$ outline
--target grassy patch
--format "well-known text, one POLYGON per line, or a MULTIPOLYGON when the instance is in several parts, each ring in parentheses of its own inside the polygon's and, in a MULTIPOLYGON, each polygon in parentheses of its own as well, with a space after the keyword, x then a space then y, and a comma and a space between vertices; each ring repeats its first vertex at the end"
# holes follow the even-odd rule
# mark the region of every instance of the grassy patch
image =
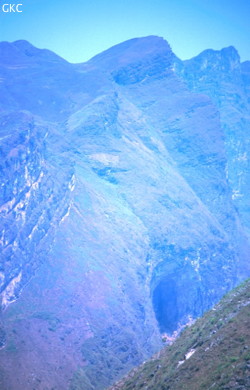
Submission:
POLYGON ((153 359, 136 369, 110 390, 137 390, 141 389, 154 390, 207 390, 211 388, 211 390, 234 390, 236 385, 250 388, 248 368, 247 363, 250 359, 250 345, 249 322, 250 280, 248 280, 223 298, 221 302, 208 312, 191 327, 186 329, 171 347, 165 347, 161 353, 159 359, 153 359), (195 349, 195 353, 186 361, 185 356, 191 349, 195 349), (182 365, 177 364, 182 360, 182 365))

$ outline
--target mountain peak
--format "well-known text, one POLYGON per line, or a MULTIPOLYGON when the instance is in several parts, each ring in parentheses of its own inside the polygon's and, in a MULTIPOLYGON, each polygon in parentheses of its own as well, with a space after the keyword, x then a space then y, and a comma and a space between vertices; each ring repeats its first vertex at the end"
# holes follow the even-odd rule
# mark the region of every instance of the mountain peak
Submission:
POLYGON ((24 49, 32 49, 30 48, 38 50, 40 49, 37 49, 30 43, 26 40, 17 40, 13 42, 13 45, 19 49, 21 50, 24 49))
POLYGON ((234 46, 230 46, 226 47, 221 49, 222 50, 207 49, 203 51, 195 57, 193 58, 208 57, 209 57, 214 60, 224 58, 233 58, 239 60, 240 58, 240 57, 237 50, 236 50, 234 46))
MULTIPOLYGON (((249 144, 248 75, 243 77, 239 67, 230 73, 224 59, 234 55, 230 48, 213 62, 209 55, 188 68, 174 68, 176 59, 167 42, 158 37, 151 36, 127 41, 110 49, 84 64, 69 64, 48 50, 39 49, 24 41, 0 43, 0 152, 1 156, 0 243, 0 389, 17 390, 68 389, 102 390, 133 366, 146 359, 162 346, 162 337, 167 340, 173 337, 211 306, 240 279, 250 274, 247 237, 249 231, 249 189, 250 171, 249 144)), ((212 352, 223 333, 212 326, 212 338, 199 339, 202 328, 197 329, 197 344, 190 333, 185 350, 180 345, 168 361, 175 366, 195 349, 194 355, 180 366, 184 385, 186 364, 199 356, 199 362, 203 362, 203 343, 205 354, 212 352)), ((140 389, 177 388, 166 382, 157 385, 154 369, 150 374, 151 386, 139 380, 140 389)), ((243 339, 241 349, 233 349, 230 357, 247 356, 247 348, 239 355, 246 344, 243 339)), ((229 338, 234 347, 242 335, 237 332, 229 338)), ((196 380, 195 362, 186 374, 196 380)), ((164 380, 173 370, 167 371, 163 370, 164 380)), ((214 365, 209 373, 218 374, 214 365)), ((206 375, 199 364, 202 379, 206 375)), ((192 390, 202 388, 186 384, 192 390)), ((213 382, 203 388, 213 387, 213 382)))
POLYGON ((148 36, 146 37, 130 39, 120 44, 116 45, 101 53, 92 58, 89 63, 93 64, 104 65, 107 67, 114 69, 114 68, 126 65, 137 61, 140 59, 154 55, 156 53, 160 54, 168 52, 172 52, 170 46, 163 38, 155 36, 148 36))
POLYGON ((62 62, 66 63, 67 61, 48 49, 41 49, 36 47, 27 41, 25 40, 18 40, 14 42, 13 41, 13 45, 22 53, 26 56, 30 58, 35 58, 39 59, 39 61, 43 60, 53 62, 62 62))
POLYGON ((18 64, 19 65, 27 62, 27 60, 23 54, 19 52, 18 47, 17 47, 12 43, 5 41, 1 42, 0 43, 0 63, 6 65, 14 65, 18 64))
POLYGON ((211 49, 205 50, 198 55, 198 56, 193 58, 203 58, 205 57, 210 60, 214 62, 214 63, 223 61, 230 62, 236 62, 240 63, 240 57, 238 52, 235 48, 234 46, 229 46, 219 50, 215 50, 211 49))
POLYGON ((198 70, 199 69, 203 71, 203 72, 210 71, 216 72, 217 75, 219 73, 217 72, 230 73, 235 70, 239 70, 241 65, 240 62, 240 57, 237 50, 233 46, 229 46, 220 50, 216 50, 210 49, 205 50, 195 57, 194 57, 189 60, 184 61, 185 65, 190 69, 190 68, 198 70))
POLYGON ((144 77, 155 74, 157 68, 157 73, 160 74, 164 71, 169 68, 172 63, 173 54, 170 46, 167 41, 160 37, 156 36, 149 36, 145 37, 131 39, 120 44, 116 45, 92 58, 88 63, 97 67, 101 68, 106 71, 113 74, 116 82, 120 84, 126 84, 141 81, 144 77))
POLYGON ((34 46, 26 40, 16 40, 18 41, 10 42, 5 41, 0 43, 0 62, 5 65, 12 66, 21 66, 34 63, 40 63, 43 61, 53 63, 57 63, 61 62, 66 63, 68 62, 56 54, 49 50, 45 49, 40 49, 34 46))

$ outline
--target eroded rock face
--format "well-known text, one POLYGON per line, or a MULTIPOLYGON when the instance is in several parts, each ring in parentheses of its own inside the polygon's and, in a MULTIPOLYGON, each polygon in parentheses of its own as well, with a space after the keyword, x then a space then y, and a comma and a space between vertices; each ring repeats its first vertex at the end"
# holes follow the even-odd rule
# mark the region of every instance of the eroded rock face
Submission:
POLYGON ((68 166, 62 173, 55 167, 49 167, 50 161, 46 155, 45 139, 48 135, 48 128, 43 124, 37 124, 31 114, 17 113, 4 114, 1 118, 1 129, 3 144, 1 151, 1 274, 2 309, 6 307, 17 298, 22 288, 33 276, 35 271, 44 260, 48 254, 53 237, 58 224, 68 209, 68 200, 69 186, 72 179, 72 171, 68 166))
POLYGON ((207 50, 191 60, 185 61, 177 67, 179 69, 178 73, 187 83, 190 89, 196 92, 204 93, 210 97, 219 109, 222 127, 224 132, 225 140, 225 146, 227 161, 227 173, 230 186, 232 190, 232 199, 239 213, 242 222, 249 237, 249 201, 248 197, 249 189, 249 152, 250 148, 249 141, 250 123, 249 108, 249 87, 250 83, 249 74, 249 62, 240 63, 240 58, 236 50, 232 46, 219 51, 207 50))
MULTIPOLYGON (((201 65, 194 69, 176 59, 167 42, 157 36, 127 41, 95 57, 86 64, 72 65, 48 51, 36 49, 26 42, 2 43, 0 49, 1 90, 6 92, 1 111, 1 173, 2 177, 1 222, 1 241, 2 267, 0 276, 3 310, 0 326, 2 338, 0 384, 5 389, 102 389, 158 349, 161 344, 160 333, 171 333, 193 318, 202 314, 241 278, 248 274, 246 210, 248 192, 242 187, 244 201, 238 213, 234 203, 236 183, 234 178, 240 167, 229 150, 225 124, 220 118, 224 105, 234 114, 234 100, 230 100, 228 90, 236 85, 248 96, 248 66, 240 63, 234 48, 222 52, 213 59, 208 51, 206 78, 212 77, 209 72, 223 73, 226 65, 227 83, 221 86, 220 106, 209 83, 206 90, 195 91, 201 65), (229 56, 234 58, 234 65, 224 58, 229 56)), ((240 132, 241 149, 247 150, 248 137, 240 132)))

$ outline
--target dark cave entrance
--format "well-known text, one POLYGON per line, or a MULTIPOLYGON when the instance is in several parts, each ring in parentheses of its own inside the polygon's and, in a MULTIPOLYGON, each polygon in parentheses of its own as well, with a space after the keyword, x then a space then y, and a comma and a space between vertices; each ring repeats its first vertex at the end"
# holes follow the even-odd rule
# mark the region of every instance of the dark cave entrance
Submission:
POLYGON ((152 298, 153 300, 153 306, 155 313, 156 318, 158 322, 161 333, 166 333, 171 334, 177 329, 178 325, 179 317, 177 299, 177 295, 178 293, 176 283, 174 280, 168 277, 163 278, 154 289, 152 298))

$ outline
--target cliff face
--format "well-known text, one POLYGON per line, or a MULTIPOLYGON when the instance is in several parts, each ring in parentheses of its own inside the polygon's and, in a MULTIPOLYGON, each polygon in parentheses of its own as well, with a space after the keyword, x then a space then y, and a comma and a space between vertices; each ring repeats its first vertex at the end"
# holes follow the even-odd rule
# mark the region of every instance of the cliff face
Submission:
POLYGON ((250 122, 249 109, 249 88, 250 84, 249 73, 249 62, 247 61, 241 64, 239 56, 236 50, 232 46, 219 51, 207 50, 191 60, 185 61, 178 67, 180 76, 186 81, 190 89, 196 92, 203 93, 210 97, 216 105, 220 113, 221 123, 225 137, 225 146, 227 161, 227 173, 230 186, 232 190, 232 197, 246 231, 249 237, 249 202, 248 198, 249 186, 249 152, 250 148, 249 141, 250 122))
POLYGON ((68 164, 62 172, 57 165, 52 166, 46 151, 46 139, 49 130, 43 123, 37 123, 31 115, 20 112, 6 114, 1 116, 1 132, 2 136, 1 159, 1 281, 2 303, 3 309, 17 298, 23 286, 28 282, 47 255, 59 222, 67 212, 69 199, 70 185, 73 176, 72 169, 68 164))
MULTIPOLYGON (((242 200, 238 212, 235 205, 236 172, 241 168, 230 146, 227 128, 221 117, 225 104, 228 115, 238 109, 228 96, 228 89, 222 84, 219 105, 215 91, 208 85, 206 90, 195 91, 199 72, 176 58, 167 43, 162 38, 148 37, 126 42, 98 55, 85 64, 72 65, 47 50, 40 50, 23 41, 0 44, 1 91, 5 94, 1 102, 1 184, 1 279, 2 307, 0 337, 1 357, 0 383, 3 389, 102 389, 134 365, 140 362, 161 346, 160 332, 170 334, 203 313, 240 279, 248 274, 247 249, 247 187, 241 187, 242 200)), ((241 65, 235 53, 237 66, 233 67, 226 86, 232 89, 236 83, 244 99, 249 99, 247 65, 241 65)), ((248 137, 239 131, 241 148, 248 152, 248 137)), ((224 59, 223 50, 215 63, 220 72, 224 59)), ((248 119, 242 110, 242 122, 248 119)), ((238 133, 237 127, 234 134, 236 144, 238 133)))

